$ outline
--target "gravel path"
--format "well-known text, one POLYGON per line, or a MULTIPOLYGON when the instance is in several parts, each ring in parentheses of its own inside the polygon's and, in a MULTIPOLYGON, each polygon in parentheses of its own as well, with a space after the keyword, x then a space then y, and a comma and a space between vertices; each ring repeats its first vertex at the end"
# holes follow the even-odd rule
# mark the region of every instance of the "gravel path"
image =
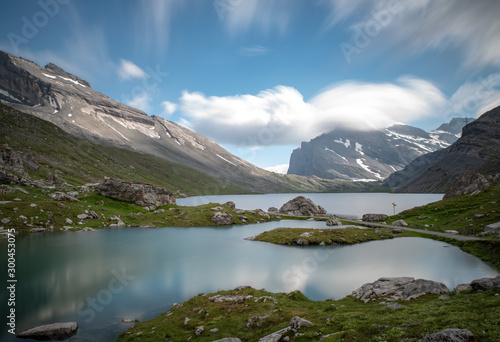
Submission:
POLYGON ((440 232, 430 231, 421 229, 417 229, 404 227, 395 226, 383 224, 353 220, 341 219, 342 222, 354 223, 363 225, 380 227, 391 228, 396 229, 394 228, 399 228, 405 230, 417 232, 432 235, 440 236, 454 239, 459 240, 482 240, 478 237, 467 236, 440 232))

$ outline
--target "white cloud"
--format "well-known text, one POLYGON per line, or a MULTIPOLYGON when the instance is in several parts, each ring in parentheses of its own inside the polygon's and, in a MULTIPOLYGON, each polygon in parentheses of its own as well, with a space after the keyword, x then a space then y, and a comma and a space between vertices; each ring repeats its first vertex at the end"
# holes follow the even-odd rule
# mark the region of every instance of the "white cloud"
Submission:
POLYGON ((167 101, 163 101, 161 104, 163 108, 163 110, 162 114, 166 116, 172 115, 177 109, 178 107, 178 105, 174 103, 167 101))
POLYGON ((282 164, 274 166, 265 168, 265 170, 277 173, 283 174, 287 174, 289 168, 289 164, 282 164))
POLYGON ((351 19, 354 23, 349 29, 362 27, 371 22, 379 22, 383 29, 380 34, 385 36, 378 38, 379 46, 385 46, 395 44, 406 46, 410 52, 416 53, 430 49, 456 49, 463 54, 463 66, 469 68, 476 68, 492 65, 496 66, 500 65, 500 22, 497 17, 500 12, 500 2, 496 0, 485 0, 472 2, 468 0, 449 0, 437 1, 423 0, 419 1, 407 0, 381 0, 376 2, 337 0, 326 0, 326 4, 330 7, 330 15, 325 25, 330 28, 344 20, 351 19), (354 18, 354 14, 363 16, 361 20, 354 18), (385 19, 379 15, 390 13, 385 19), (389 11, 394 8, 398 11, 389 11))
POLYGON ((142 93, 127 101, 126 100, 126 104, 130 106, 141 110, 147 113, 150 109, 150 104, 152 99, 150 95, 147 93, 142 93))
POLYGON ((454 117, 477 117, 489 110, 490 110, 500 105, 500 73, 492 74, 485 78, 481 78, 475 81, 470 81, 461 86, 453 95, 450 99, 445 113, 444 118, 448 120, 454 117))
POLYGON ((127 60, 122 59, 121 58, 118 70, 119 77, 126 80, 128 79, 135 78, 143 78, 146 76, 146 72, 132 62, 127 60))
POLYGON ((339 125, 361 129, 382 128, 394 123, 409 121, 435 114, 446 101, 442 93, 431 83, 417 78, 403 77, 395 84, 379 84, 355 82, 348 82, 337 84, 323 91, 308 102, 304 101, 302 94, 292 87, 280 86, 263 91, 256 95, 241 95, 222 97, 208 97, 198 92, 184 92, 180 100, 180 109, 190 128, 221 143, 250 147, 257 146, 296 144, 332 130, 339 125))

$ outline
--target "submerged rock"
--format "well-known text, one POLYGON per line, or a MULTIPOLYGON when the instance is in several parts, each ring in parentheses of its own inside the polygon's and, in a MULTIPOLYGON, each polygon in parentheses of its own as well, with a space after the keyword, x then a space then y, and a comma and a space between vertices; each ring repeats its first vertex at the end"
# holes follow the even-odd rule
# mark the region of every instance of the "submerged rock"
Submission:
POLYGON ((38 326, 24 331, 17 335, 18 338, 28 338, 38 340, 55 340, 60 341, 65 340, 73 336, 77 333, 78 327, 78 322, 68 322, 66 323, 57 323, 38 326))

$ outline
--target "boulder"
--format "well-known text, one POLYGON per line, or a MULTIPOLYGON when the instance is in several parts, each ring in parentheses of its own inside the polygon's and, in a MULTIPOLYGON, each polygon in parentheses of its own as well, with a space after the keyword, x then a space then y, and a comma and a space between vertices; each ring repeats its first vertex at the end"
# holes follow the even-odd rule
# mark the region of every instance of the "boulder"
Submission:
POLYGON ((396 277, 392 278, 384 277, 386 278, 381 278, 374 282, 365 284, 353 292, 352 296, 367 302, 383 297, 391 297, 396 300, 410 300, 425 294, 430 293, 441 294, 449 292, 445 285, 441 283, 422 279, 415 279, 411 277, 396 277))
POLYGON ((231 337, 229 338, 225 338, 213 341, 211 342, 240 342, 242 341, 238 338, 235 338, 231 337))
POLYGON ((285 203, 278 211, 282 213, 287 213, 288 215, 299 216, 308 216, 321 215, 326 214, 326 210, 320 206, 318 206, 312 202, 309 198, 306 198, 302 196, 299 196, 285 203))
POLYGON ((26 338, 40 340, 55 340, 59 341, 67 339, 73 336, 77 333, 78 327, 78 322, 68 322, 66 323, 57 323, 38 326, 24 331, 16 335, 19 338, 26 338))
POLYGON ((296 331, 302 327, 311 327, 315 325, 313 323, 298 316, 296 316, 292 318, 290 322, 290 328, 294 331, 296 331))
POLYGON ((198 326, 195 331, 195 335, 199 336, 200 335, 205 331, 204 327, 202 326, 198 326))
POLYGON ((278 208, 274 207, 269 207, 268 210, 268 212, 274 212, 272 213, 277 212, 280 210, 278 208))
POLYGON ((231 214, 223 212, 215 212, 213 216, 211 217, 211 221, 217 224, 218 225, 229 225, 233 224, 233 218, 231 214))
POLYGON ((381 222, 386 220, 387 219, 387 215, 383 214, 364 214, 362 218, 363 221, 368 222, 381 222))
POLYGON ((116 178, 106 178, 101 181, 97 187, 101 195, 129 202, 132 202, 140 206, 153 210, 160 206, 168 204, 177 204, 171 192, 164 188, 144 183, 127 182, 116 178))
POLYGON ((464 342, 475 341, 475 335, 470 331, 466 329, 460 329, 452 328, 450 329, 446 329, 439 332, 427 335, 423 338, 417 342, 464 342))
POLYGON ((401 220, 394 221, 392 224, 394 226, 407 227, 408 225, 405 221, 401 219, 401 220))
POLYGON ((403 233, 403 230, 400 228, 395 228, 397 229, 393 229, 392 232, 394 234, 398 234, 403 233))
POLYGON ((77 197, 77 196, 72 195, 64 193, 65 192, 56 192, 52 194, 48 194, 50 195, 48 196, 57 201, 76 202, 78 202, 79 201, 77 197))
POLYGON ((498 276, 494 278, 483 278, 475 280, 473 280, 470 284, 471 287, 476 291, 487 291, 496 288, 500 288, 500 276, 498 276))
POLYGON ((298 238, 300 239, 297 239, 295 243, 298 245, 302 246, 306 246, 310 244, 309 240, 302 238, 298 238))
POLYGON ((337 216, 332 216, 327 220, 326 225, 329 226, 338 226, 342 225, 342 223, 339 218, 335 217, 337 216))
POLYGON ((235 209, 236 207, 235 203, 233 201, 229 201, 227 202, 222 205, 230 207, 231 209, 235 209))
POLYGON ((482 234, 486 235, 490 235, 500 233, 500 222, 496 222, 485 226, 484 233, 482 234))

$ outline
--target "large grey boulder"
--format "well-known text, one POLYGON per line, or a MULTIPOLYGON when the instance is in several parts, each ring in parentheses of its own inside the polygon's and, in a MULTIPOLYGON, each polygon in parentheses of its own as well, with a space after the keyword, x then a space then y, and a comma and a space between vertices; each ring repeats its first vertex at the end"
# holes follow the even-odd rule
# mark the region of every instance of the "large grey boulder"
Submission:
POLYGON ((363 221, 370 222, 379 222, 384 221, 387 219, 387 215, 383 214, 364 214, 362 218, 363 221))
POLYGON ((288 215, 299 216, 310 216, 326 214, 326 210, 320 206, 318 206, 312 202, 313 201, 308 198, 301 196, 299 196, 287 202, 280 208, 279 212, 283 213, 287 213, 288 215))
POLYGON ((498 276, 494 278, 483 278, 475 280, 473 280, 470 284, 471 287, 476 291, 487 291, 496 288, 500 288, 500 276, 498 276))
POLYGON ((485 226, 484 232, 483 235, 490 235, 500 233, 500 222, 496 222, 485 226))
POLYGON ((401 219, 401 220, 394 221, 392 224, 394 226, 407 227, 408 225, 405 221, 401 219))
POLYGON ((416 342, 464 342, 475 341, 475 335, 467 329, 463 329, 449 328, 451 329, 446 329, 439 332, 427 335, 423 338, 416 342))
POLYGON ((40 340, 53 340, 60 341, 65 340, 73 336, 77 333, 78 327, 78 322, 68 322, 66 323, 57 323, 38 326, 24 331, 16 335, 19 338, 26 338, 40 340))
POLYGON ((452 197, 461 195, 474 193, 478 193, 486 189, 491 186, 488 180, 484 176, 479 173, 475 171, 467 171, 462 173, 458 180, 453 184, 443 197, 445 199, 452 197))
POLYGON ((342 224, 342 223, 339 218, 335 216, 332 216, 327 220, 326 225, 329 226, 341 226, 342 224))
POLYGON ((229 338, 225 338, 213 341, 211 342, 240 342, 242 341, 238 338, 231 337, 229 338))
POLYGON ((233 218, 231 214, 224 212, 215 212, 213 216, 211 217, 211 221, 219 225, 229 225, 233 224, 233 218))
POLYGON ((366 283, 352 293, 352 296, 367 302, 383 297, 390 297, 396 300, 410 300, 429 293, 440 294, 449 292, 445 285, 441 283, 433 281, 421 279, 416 280, 411 277, 383 277, 372 283, 366 283))
POLYGON ((106 178, 101 181, 97 187, 101 195, 129 202, 133 202, 136 204, 147 208, 153 210, 160 206, 168 204, 176 204, 175 198, 174 198, 172 193, 165 188, 144 183, 137 183, 124 181, 117 178, 106 178))

